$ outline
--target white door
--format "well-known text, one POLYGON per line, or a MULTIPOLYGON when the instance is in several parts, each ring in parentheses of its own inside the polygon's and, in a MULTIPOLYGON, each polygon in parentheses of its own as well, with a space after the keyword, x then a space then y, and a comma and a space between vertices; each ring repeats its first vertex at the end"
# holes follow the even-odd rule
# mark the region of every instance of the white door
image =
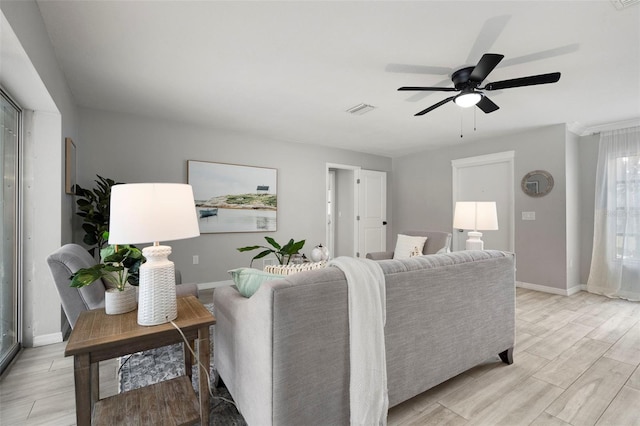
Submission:
POLYGON ((361 257, 365 257, 366 253, 382 251, 386 250, 386 172, 366 170, 359 170, 358 198, 358 204, 359 208, 358 217, 358 247, 356 256, 361 257))
MULTIPOLYGON (((514 151, 500 153, 469 158, 465 158, 452 161, 453 175, 453 205, 455 209, 455 201, 495 201, 498 215, 498 231, 481 231, 485 249, 492 249, 510 251, 514 251, 514 176, 513 165, 514 151)), ((461 232, 454 228, 453 250, 464 250, 468 229, 461 232)))

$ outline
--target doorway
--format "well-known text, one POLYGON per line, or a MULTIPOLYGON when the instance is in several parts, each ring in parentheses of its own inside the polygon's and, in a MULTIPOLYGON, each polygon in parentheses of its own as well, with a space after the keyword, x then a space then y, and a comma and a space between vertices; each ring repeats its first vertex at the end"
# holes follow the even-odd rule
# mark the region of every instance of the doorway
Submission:
POLYGON ((357 230, 355 221, 356 215, 356 174, 360 167, 335 164, 327 164, 327 218, 326 239, 330 257, 348 256, 354 257, 356 253, 357 241, 357 230))
POLYGON ((326 200, 327 204, 326 239, 331 259, 339 256, 364 257, 366 253, 386 250, 386 172, 364 170, 357 166, 334 164, 327 164, 326 200))
MULTIPOLYGON (((482 232, 485 249, 503 250, 513 252, 514 246, 514 150, 500 153, 452 160, 453 178, 453 203, 454 209, 456 201, 495 201, 498 219, 498 230, 482 232)), ((453 229, 453 250, 464 250, 467 237, 466 230, 457 230, 453 229)))

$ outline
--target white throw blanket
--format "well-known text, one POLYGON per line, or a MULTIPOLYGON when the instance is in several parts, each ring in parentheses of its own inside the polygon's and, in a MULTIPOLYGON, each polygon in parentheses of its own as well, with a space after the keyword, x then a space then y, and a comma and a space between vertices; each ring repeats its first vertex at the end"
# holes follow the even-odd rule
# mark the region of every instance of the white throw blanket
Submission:
POLYGON ((350 344, 350 413, 351 425, 386 425, 388 401, 384 327, 386 322, 386 302, 385 279, 382 268, 373 260, 339 257, 330 261, 329 266, 336 266, 344 272, 348 285, 348 293, 350 344))

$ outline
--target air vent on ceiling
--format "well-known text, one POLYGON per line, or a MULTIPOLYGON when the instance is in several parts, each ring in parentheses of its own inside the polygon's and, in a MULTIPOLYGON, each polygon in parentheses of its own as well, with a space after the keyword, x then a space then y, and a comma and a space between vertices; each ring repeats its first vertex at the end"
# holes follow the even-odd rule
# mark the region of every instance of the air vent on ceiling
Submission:
POLYGON ((616 8, 616 9, 620 10, 630 6, 636 4, 640 3, 640 0, 611 0, 611 1, 616 8))
POLYGON ((346 110, 346 112, 356 115, 362 115, 375 109, 375 107, 367 104, 362 103, 357 105, 356 105, 346 110))

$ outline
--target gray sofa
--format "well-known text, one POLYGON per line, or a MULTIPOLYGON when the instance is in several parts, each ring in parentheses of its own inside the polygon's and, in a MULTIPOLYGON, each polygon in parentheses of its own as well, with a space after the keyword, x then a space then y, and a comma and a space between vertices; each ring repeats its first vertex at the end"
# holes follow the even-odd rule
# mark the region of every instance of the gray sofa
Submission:
MULTIPOLYGON (((249 425, 349 425, 349 332, 347 302, 347 286, 344 275, 338 268, 328 267, 264 283, 251 298, 243 298, 234 287, 217 288, 214 293, 214 307, 217 323, 214 327, 214 349, 215 369, 227 387, 249 425)), ((515 259, 513 254, 496 251, 464 251, 415 257, 408 259, 379 261, 386 278, 387 320, 385 329, 389 406, 394 406, 497 355, 506 363, 511 363, 515 336, 515 259)))

